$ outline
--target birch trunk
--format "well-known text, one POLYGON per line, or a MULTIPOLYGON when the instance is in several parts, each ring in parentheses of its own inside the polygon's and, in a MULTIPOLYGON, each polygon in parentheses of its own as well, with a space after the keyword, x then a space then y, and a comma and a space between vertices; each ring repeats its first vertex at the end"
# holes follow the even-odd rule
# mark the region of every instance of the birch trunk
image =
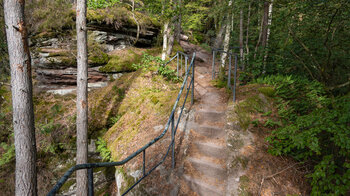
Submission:
POLYGON ((245 68, 244 61, 244 52, 243 43, 244 45, 243 40, 244 39, 243 36, 244 31, 243 28, 243 10, 241 7, 240 14, 240 26, 239 24, 240 30, 239 38, 240 52, 240 58, 242 66, 242 67, 243 72, 245 68))
POLYGON ((225 52, 222 53, 221 58, 221 64, 220 68, 219 77, 221 80, 224 79, 225 71, 225 67, 227 56, 227 52, 229 52, 229 47, 231 32, 232 27, 231 24, 232 24, 230 20, 231 18, 232 8, 231 10, 232 2, 233 1, 229 1, 229 5, 228 3, 229 8, 227 14, 227 20, 225 24, 226 25, 225 30, 226 28, 225 35, 223 43, 223 48, 225 52))
POLYGON ((13 122, 15 145, 16 158, 15 181, 15 196, 32 195, 37 195, 36 156, 36 147, 34 121, 34 117, 32 95, 31 61, 30 56, 27 37, 27 31, 25 23, 24 13, 25 1, 11 0, 4 0, 4 10, 8 48, 10 66, 11 70, 11 86, 12 96, 13 118, 13 122))
MULTIPOLYGON (((87 70, 88 66, 87 49, 87 39, 86 16, 86 0, 77 0, 77 17, 76 21, 77 41, 77 104, 76 102, 77 110, 77 119, 76 123, 77 129, 77 164, 87 163, 88 159, 88 148, 87 150, 88 138, 87 132, 88 126, 88 113, 87 84, 88 74, 87 70)), ((77 170, 77 189, 76 193, 80 196, 84 196, 88 195, 87 170, 77 170)))
POLYGON ((168 39, 169 23, 167 20, 164 24, 163 37, 163 46, 161 59, 164 60, 166 59, 167 49, 168 39))
POLYGON ((272 16, 273 4, 273 0, 271 0, 271 3, 269 4, 268 19, 267 29, 266 44, 264 59, 264 72, 266 69, 266 63, 268 56, 268 46, 270 33, 270 29, 272 22, 272 16))
MULTIPOLYGON (((220 28, 218 33, 217 34, 214 45, 214 48, 220 48, 222 44, 224 36, 223 35, 226 29, 226 25, 225 24, 222 24, 220 28)), ((225 22, 225 16, 223 19, 223 23, 225 22)))

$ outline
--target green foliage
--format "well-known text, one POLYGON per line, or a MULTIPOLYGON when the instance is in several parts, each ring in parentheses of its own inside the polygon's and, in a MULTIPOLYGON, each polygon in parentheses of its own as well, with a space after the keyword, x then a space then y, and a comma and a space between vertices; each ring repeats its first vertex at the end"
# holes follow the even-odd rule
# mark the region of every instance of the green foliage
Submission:
POLYGON ((12 161, 15 157, 15 148, 14 144, 10 144, 10 145, 6 143, 2 142, 1 144, 0 142, 0 148, 2 148, 4 152, 1 156, 0 159, 0 166, 4 165, 12 161))
MULTIPOLYGON (((277 100, 279 110, 278 113, 283 119, 294 120, 297 116, 307 114, 315 108, 319 107, 327 101, 324 88, 319 82, 314 81, 310 81, 304 77, 294 76, 272 75, 261 78, 256 79, 255 83, 264 84, 268 84, 274 86, 275 93, 269 89, 270 93, 278 95, 277 100)), ((262 90, 266 92, 266 89, 262 90)))
POLYGON ((121 2, 119 1, 121 0, 88 0, 87 4, 88 8, 96 9, 101 8, 111 7, 121 2))
POLYGON ((149 69, 151 70, 155 68, 159 74, 171 81, 176 82, 180 81, 180 77, 179 79, 176 75, 176 71, 172 69, 167 65, 165 65, 165 61, 163 61, 158 57, 153 56, 146 53, 144 53, 142 58, 141 63, 137 64, 133 64, 133 67, 136 69, 141 69, 141 68, 146 70, 149 69))
POLYGON ((268 142, 273 146, 268 151, 275 155, 291 155, 297 160, 309 162, 313 165, 313 172, 307 176, 311 179, 312 191, 312 195, 321 195, 325 194, 338 195, 345 195, 350 185, 350 170, 348 157, 350 157, 350 130, 349 126, 350 122, 350 97, 346 96, 330 99, 326 97, 323 86, 316 82, 311 82, 304 78, 292 76, 275 75, 257 79, 257 82, 269 84, 274 86, 276 93, 276 98, 278 105, 278 113, 283 120, 283 124, 269 120, 264 125, 275 128, 280 127, 272 132, 272 135, 267 138, 268 142))
POLYGON ((103 161, 111 161, 112 159, 111 155, 111 151, 107 148, 107 143, 104 139, 99 137, 97 141, 96 140, 97 150, 100 154, 100 155, 103 159, 103 161))

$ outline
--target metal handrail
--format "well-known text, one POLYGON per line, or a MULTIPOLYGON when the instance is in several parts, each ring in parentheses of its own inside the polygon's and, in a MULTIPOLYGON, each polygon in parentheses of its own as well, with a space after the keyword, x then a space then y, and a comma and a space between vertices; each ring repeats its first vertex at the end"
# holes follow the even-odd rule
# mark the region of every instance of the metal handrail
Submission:
MULTIPOLYGON (((186 72, 185 78, 180 89, 178 96, 171 112, 170 116, 162 133, 157 137, 121 161, 115 162, 89 163, 83 164, 79 164, 72 167, 63 175, 53 188, 46 196, 54 196, 73 173, 78 170, 84 169, 88 169, 89 196, 94 194, 93 189, 93 168, 108 167, 120 166, 125 164, 138 155, 142 152, 143 154, 143 176, 123 193, 122 195, 125 195, 131 190, 153 171, 160 165, 164 162, 170 151, 172 148, 172 168, 176 167, 175 166, 175 136, 186 102, 188 96, 191 89, 191 105, 194 101, 194 81, 195 65, 194 65, 196 54, 194 51, 190 65, 186 72), (146 173, 146 168, 145 164, 146 160, 146 149, 151 146, 159 140, 167 133, 170 125, 172 129, 172 139, 170 143, 166 153, 163 157, 161 161, 152 168, 146 173), (177 120, 176 126, 174 128, 175 115, 175 111, 180 100, 180 98, 184 89, 187 84, 189 74, 191 74, 191 80, 186 88, 187 92, 182 106, 181 111, 177 120)), ((176 56, 180 53, 178 53, 174 56, 176 56)))
MULTIPOLYGON (((232 56, 234 56, 235 60, 234 71, 234 75, 233 94, 233 102, 237 101, 236 100, 236 85, 237 75, 238 59, 238 55, 235 53, 226 51, 220 48, 213 48, 212 51, 213 56, 212 65, 212 79, 215 79, 215 73, 216 75, 215 66, 215 62, 216 52, 221 53, 225 53, 229 55, 229 64, 228 75, 227 88, 231 89, 231 79, 232 61, 232 56)), ((241 48, 239 47, 230 47, 229 50, 236 48, 241 48)))
POLYGON ((176 55, 173 56, 169 61, 162 65, 164 66, 168 65, 171 62, 176 58, 177 58, 177 77, 179 77, 179 66, 181 66, 180 69, 182 72, 183 68, 183 57, 185 61, 185 71, 187 71, 188 59, 189 61, 190 56, 180 51, 177 51, 176 55), (180 56, 180 60, 179 58, 180 56))

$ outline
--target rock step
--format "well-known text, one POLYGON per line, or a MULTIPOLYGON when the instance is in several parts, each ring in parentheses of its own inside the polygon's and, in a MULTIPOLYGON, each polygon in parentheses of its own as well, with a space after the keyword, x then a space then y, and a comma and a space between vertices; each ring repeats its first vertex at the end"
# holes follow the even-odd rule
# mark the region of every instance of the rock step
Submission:
POLYGON ((211 111, 199 110, 201 111, 198 111, 196 116, 195 118, 195 122, 199 124, 205 124, 209 125, 214 124, 222 124, 225 120, 225 113, 221 112, 217 112, 211 111))
POLYGON ((227 155, 226 149, 224 146, 220 146, 214 143, 208 142, 194 142, 194 144, 199 153, 200 153, 206 156, 219 159, 226 159, 227 155))
POLYGON ((202 196, 224 196, 225 194, 223 188, 218 187, 216 186, 210 185, 204 182, 199 179, 193 178, 189 176, 185 175, 183 175, 183 177, 188 183, 188 184, 192 190, 193 191, 199 195, 202 196))
POLYGON ((190 157, 187 159, 194 169, 196 169, 201 175, 216 179, 221 181, 225 181, 227 177, 226 169, 221 165, 216 164, 203 159, 199 159, 191 157, 190 157))
POLYGON ((226 136, 224 129, 215 127, 213 126, 201 126, 195 123, 189 123, 188 127, 197 133, 204 136, 211 138, 217 137, 222 138, 226 136))

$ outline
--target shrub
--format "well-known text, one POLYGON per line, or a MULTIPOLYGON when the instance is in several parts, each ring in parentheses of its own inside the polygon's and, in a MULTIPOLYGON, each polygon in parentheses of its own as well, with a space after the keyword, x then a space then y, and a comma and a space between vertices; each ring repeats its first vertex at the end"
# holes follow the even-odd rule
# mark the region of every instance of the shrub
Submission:
POLYGON ((326 96, 324 89, 318 82, 312 82, 300 77, 278 75, 257 79, 257 82, 273 85, 276 91, 278 107, 278 112, 284 121, 283 125, 279 128, 273 131, 267 140, 272 146, 268 151, 274 155, 289 155, 293 157, 297 160, 311 163, 313 170, 307 177, 310 177, 312 188, 311 195, 322 195, 326 194, 335 195, 346 195, 350 184, 350 165, 349 161, 350 153, 350 112, 350 96, 339 97, 331 99, 326 96))

